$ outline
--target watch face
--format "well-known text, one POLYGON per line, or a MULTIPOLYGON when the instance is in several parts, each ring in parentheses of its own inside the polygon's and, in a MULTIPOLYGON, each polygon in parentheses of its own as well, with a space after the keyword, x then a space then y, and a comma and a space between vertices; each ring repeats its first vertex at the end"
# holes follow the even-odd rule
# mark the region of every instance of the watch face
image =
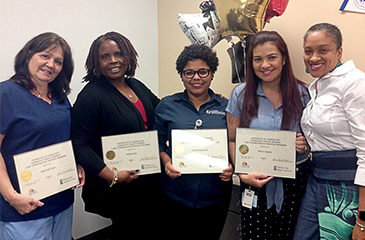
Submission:
POLYGON ((365 222, 365 211, 359 211, 359 219, 364 220, 365 222))

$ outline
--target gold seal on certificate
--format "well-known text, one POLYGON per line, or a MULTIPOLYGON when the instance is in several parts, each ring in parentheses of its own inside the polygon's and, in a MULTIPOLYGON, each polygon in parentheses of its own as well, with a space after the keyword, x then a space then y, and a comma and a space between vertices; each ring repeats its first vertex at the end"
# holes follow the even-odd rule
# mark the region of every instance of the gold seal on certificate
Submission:
POLYGON ((146 131, 134 133, 109 136, 102 137, 102 144, 104 160, 105 163, 110 169, 119 171, 124 170, 134 170, 138 169, 141 171, 136 175, 143 175, 161 172, 157 131, 146 131))
POLYGON ((222 173, 224 169, 228 167, 227 131, 226 129, 209 129, 187 130, 179 130, 175 129, 171 131, 172 163, 175 169, 179 170, 179 171, 184 174, 213 173, 222 173))
POLYGON ((270 176, 289 178, 295 178, 296 156, 296 145, 295 147, 296 132, 290 131, 283 131, 263 130, 244 128, 236 128, 236 146, 235 173, 250 173, 254 172, 259 173, 264 173, 270 176))
POLYGON ((179 154, 183 154, 185 151, 185 145, 183 144, 177 144, 175 147, 175 152, 179 154))
POLYGON ((31 179, 32 175, 30 171, 28 170, 24 170, 21 174, 21 180, 25 182, 29 181, 31 179))
POLYGON ((71 141, 67 141, 31 151, 19 154, 14 156, 14 161, 17 172, 17 176, 19 181, 20 193, 31 196, 36 199, 42 199, 78 185, 79 183, 78 175, 74 156, 71 141))
POLYGON ((109 160, 113 160, 114 159, 116 155, 114 151, 110 150, 111 151, 107 151, 106 154, 106 158, 109 160))
POLYGON ((241 154, 245 154, 248 153, 249 149, 247 145, 243 144, 239 147, 239 151, 241 154))

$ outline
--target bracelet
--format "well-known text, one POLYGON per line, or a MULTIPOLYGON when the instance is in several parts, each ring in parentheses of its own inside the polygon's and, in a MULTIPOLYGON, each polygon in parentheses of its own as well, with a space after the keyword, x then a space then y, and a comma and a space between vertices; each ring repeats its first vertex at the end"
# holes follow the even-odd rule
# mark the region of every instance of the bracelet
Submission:
POLYGON ((358 222, 355 223, 360 227, 360 231, 363 232, 365 231, 365 226, 361 224, 358 222))
POLYGON ((113 169, 114 175, 113 179, 110 185, 111 188, 114 184, 116 184, 118 180, 118 171, 116 168, 114 171, 113 169))

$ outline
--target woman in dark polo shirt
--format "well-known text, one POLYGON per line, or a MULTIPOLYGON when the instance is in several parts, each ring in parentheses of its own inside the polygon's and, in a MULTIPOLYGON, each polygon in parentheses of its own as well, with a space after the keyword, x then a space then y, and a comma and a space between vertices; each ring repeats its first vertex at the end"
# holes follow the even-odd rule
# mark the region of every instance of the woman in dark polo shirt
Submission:
POLYGON ((171 140, 171 129, 219 129, 226 128, 226 122, 225 109, 228 101, 218 96, 209 88, 218 64, 218 59, 215 53, 208 47, 200 45, 192 45, 185 48, 177 59, 176 68, 182 79, 185 88, 184 92, 179 93, 163 98, 155 110, 155 127, 158 131, 160 147, 160 156, 165 168, 162 184, 166 197, 164 204, 164 210, 166 222, 163 223, 166 239, 219 239, 225 222, 229 205, 231 192, 231 179, 233 170, 231 165, 220 174, 191 174, 183 175, 173 167, 171 157, 171 150, 165 143, 171 140))

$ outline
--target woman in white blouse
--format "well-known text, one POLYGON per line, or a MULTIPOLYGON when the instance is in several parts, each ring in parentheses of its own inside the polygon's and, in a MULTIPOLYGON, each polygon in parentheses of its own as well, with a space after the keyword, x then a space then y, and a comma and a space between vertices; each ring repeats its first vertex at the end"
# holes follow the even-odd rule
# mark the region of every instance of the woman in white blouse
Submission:
POLYGON ((306 67, 306 71, 316 78, 309 88, 311 99, 304 110, 302 117, 302 128, 313 155, 312 167, 313 173, 309 179, 306 192, 302 204, 297 223, 294 239, 365 239, 365 108, 365 73, 356 68, 352 60, 341 63, 342 51, 342 36, 340 31, 336 26, 326 23, 320 23, 312 26, 306 33, 304 37, 304 60, 306 67))

